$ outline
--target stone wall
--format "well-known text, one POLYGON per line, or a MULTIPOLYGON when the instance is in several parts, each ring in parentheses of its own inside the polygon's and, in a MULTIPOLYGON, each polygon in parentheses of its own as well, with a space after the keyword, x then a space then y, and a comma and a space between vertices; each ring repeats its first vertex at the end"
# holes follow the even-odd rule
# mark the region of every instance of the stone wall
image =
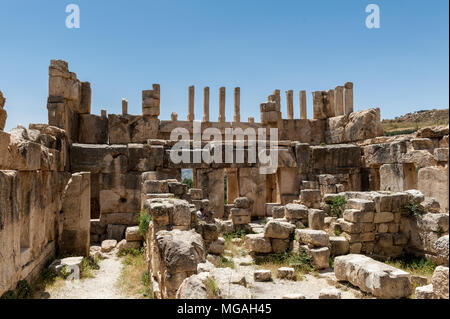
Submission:
MULTIPOLYGON (((0 254, 2 261, 0 265, 0 296, 6 291, 14 288, 18 281, 24 279, 31 280, 35 278, 47 261, 63 247, 67 253, 88 255, 89 243, 89 219, 81 215, 90 211, 89 202, 89 191, 81 197, 79 192, 72 193, 73 188, 67 184, 72 177, 68 170, 67 159, 68 147, 67 138, 64 131, 56 127, 38 124, 30 124, 29 129, 20 126, 14 129, 9 133, 0 132, 0 214, 0 254), (85 231, 80 235, 73 236, 66 236, 72 230, 74 235, 81 231, 84 226, 85 231), (86 247, 82 251, 77 249, 78 245, 86 247), (74 204, 68 206, 69 201, 74 204)), ((83 188, 89 188, 88 179, 83 188)))

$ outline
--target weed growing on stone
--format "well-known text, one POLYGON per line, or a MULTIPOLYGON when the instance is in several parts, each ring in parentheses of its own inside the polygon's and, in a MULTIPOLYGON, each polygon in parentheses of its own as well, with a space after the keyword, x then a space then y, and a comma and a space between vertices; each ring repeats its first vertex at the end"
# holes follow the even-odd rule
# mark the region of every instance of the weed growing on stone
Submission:
POLYGON ((139 229, 140 234, 145 238, 149 228, 149 225, 152 219, 151 215, 144 211, 143 210, 140 214, 138 219, 139 229))
POLYGON ((346 200, 345 196, 337 196, 327 203, 330 208, 330 216, 335 217, 341 218, 342 216, 343 211, 344 207, 346 204, 346 200))

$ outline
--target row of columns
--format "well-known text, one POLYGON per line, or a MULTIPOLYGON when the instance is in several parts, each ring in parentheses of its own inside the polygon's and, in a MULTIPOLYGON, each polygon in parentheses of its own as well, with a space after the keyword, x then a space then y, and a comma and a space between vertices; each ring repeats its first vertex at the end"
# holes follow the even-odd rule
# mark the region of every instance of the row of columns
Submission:
MULTIPOLYGON (((218 122, 222 123, 226 121, 225 111, 226 91, 225 87, 221 87, 219 90, 219 113, 218 122)), ((194 105, 195 93, 195 89, 194 85, 189 87, 188 108, 188 113, 187 120, 192 122, 195 118, 194 105)), ((209 86, 204 88, 203 118, 203 122, 209 122, 210 120, 209 112, 210 102, 210 90, 209 86)), ((240 122, 240 88, 237 86, 234 90, 234 113, 233 122, 240 122)), ((254 122, 254 118, 249 118, 249 122, 254 122)))
MULTIPOLYGON (((287 105, 287 119, 294 119, 294 105, 293 98, 294 94, 293 90, 288 90, 290 91, 286 91, 287 105)), ((306 91, 303 90, 299 92, 300 112, 300 119, 307 119, 307 108, 306 95, 306 91)), ((279 90, 275 90, 275 92, 274 93, 279 95, 279 90)))
POLYGON ((353 113, 354 108, 353 97, 353 82, 348 82, 343 86, 338 86, 334 89, 326 91, 319 91, 313 92, 313 101, 314 119, 322 119, 337 116, 347 115, 353 113))

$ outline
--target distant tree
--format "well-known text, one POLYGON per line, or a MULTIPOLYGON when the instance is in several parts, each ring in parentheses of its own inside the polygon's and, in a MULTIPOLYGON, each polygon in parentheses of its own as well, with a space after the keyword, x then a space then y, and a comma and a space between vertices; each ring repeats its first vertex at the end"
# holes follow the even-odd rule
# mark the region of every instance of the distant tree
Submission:
POLYGON ((184 184, 188 186, 188 189, 192 189, 194 186, 193 184, 193 180, 189 178, 184 178, 183 180, 183 184, 184 184))

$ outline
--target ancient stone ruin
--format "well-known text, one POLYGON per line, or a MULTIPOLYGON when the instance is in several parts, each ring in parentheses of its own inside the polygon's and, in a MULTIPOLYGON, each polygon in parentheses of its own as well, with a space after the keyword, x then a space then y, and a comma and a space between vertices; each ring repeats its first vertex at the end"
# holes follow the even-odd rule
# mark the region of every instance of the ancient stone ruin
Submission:
MULTIPOLYGON (((114 249, 138 248, 143 245, 151 281, 151 289, 155 298, 212 298, 207 283, 213 281, 217 284, 213 298, 252 298, 250 283, 262 283, 272 280, 272 272, 262 269, 254 270, 249 280, 235 269, 216 266, 226 258, 225 236, 238 231, 245 233, 241 244, 248 250, 250 261, 276 254, 302 251, 316 270, 333 269, 337 281, 348 282, 362 291, 379 298, 405 298, 414 292, 417 298, 448 298, 449 160, 448 127, 426 127, 413 134, 390 137, 384 135, 380 120, 380 110, 376 108, 355 112, 352 82, 328 90, 313 92, 313 118, 307 117, 306 90, 299 91, 299 118, 294 118, 294 90, 286 91, 286 119, 281 108, 281 91, 276 89, 260 105, 260 124, 251 118, 244 122, 240 115, 240 88, 234 88, 233 121, 226 120, 226 87, 219 88, 219 116, 216 122, 210 118, 210 87, 204 88, 203 117, 196 115, 194 102, 195 86, 188 87, 188 116, 184 122, 173 112, 170 120, 160 120, 161 88, 155 83, 150 90, 142 90, 142 115, 129 115, 127 99, 122 99, 122 114, 91 114, 91 84, 79 80, 64 61, 52 59, 49 69, 48 124, 30 124, 28 128, 19 126, 7 133, 3 131, 7 117, 5 99, 0 91, 0 295, 12 289, 22 280, 32 281, 55 255, 87 256, 108 254, 114 249), (406 253, 421 256, 438 264, 432 282, 416 287, 409 273, 384 263, 387 259, 401 256, 406 253), (213 152, 221 160, 209 162, 193 160, 209 142, 197 140, 196 125, 201 125, 200 135, 208 129, 216 129, 225 137, 229 129, 242 130, 243 136, 209 143, 213 152), (259 156, 250 159, 256 137, 246 135, 247 129, 263 132, 264 147, 257 152, 275 151, 277 166, 268 168, 259 156), (179 141, 171 136, 175 130, 189 134, 183 154, 190 160, 176 163, 172 160, 173 148, 179 141), (138 218, 143 212, 152 217, 144 237, 138 230, 138 218), (182 169, 192 169, 194 187, 190 189, 182 181, 182 169), (243 162, 226 160, 230 150, 234 160, 243 154, 243 162), (277 140, 271 140, 271 129, 277 129, 277 140), (206 214, 202 221, 197 214, 200 209, 206 214)), ((294 267, 280 267, 276 275, 284 280, 295 279, 294 267)), ((319 298, 341 298, 341 291, 323 289, 319 298)), ((303 299, 304 295, 286 291, 285 299, 303 299)))

